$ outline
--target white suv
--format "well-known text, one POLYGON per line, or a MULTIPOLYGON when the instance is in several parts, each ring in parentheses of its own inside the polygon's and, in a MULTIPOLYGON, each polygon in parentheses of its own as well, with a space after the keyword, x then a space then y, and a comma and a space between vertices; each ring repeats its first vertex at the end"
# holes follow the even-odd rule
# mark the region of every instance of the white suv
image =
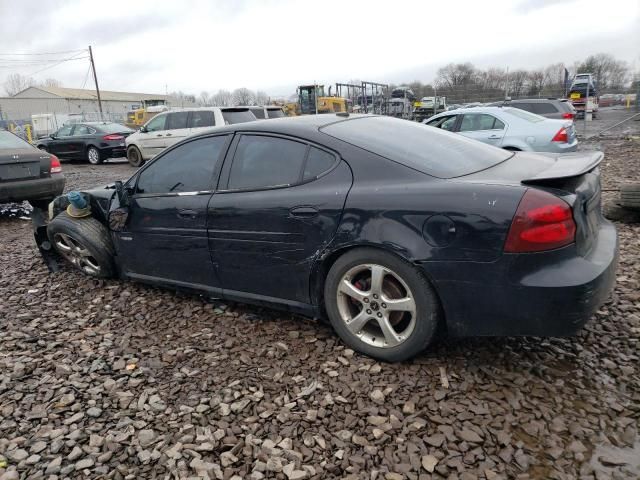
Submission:
POLYGON ((160 113, 152 118, 135 133, 127 137, 126 141, 127 151, 127 159, 132 166, 138 167, 168 147, 191 135, 213 127, 252 121, 256 120, 255 115, 246 107, 204 107, 176 110, 160 113))

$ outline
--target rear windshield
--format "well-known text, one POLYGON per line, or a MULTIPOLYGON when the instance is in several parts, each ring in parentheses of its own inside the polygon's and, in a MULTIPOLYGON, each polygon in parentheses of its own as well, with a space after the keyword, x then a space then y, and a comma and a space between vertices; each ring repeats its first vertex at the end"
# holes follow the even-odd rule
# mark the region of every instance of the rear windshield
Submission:
POLYGON ((352 119, 331 124, 321 128, 322 132, 371 152, 427 174, 441 178, 451 178, 470 174, 493 166, 513 156, 505 150, 423 124, 389 117, 373 116, 352 119))
POLYGON ((222 115, 226 125, 233 124, 248 122, 256 120, 255 116, 252 112, 247 109, 242 110, 222 110, 222 115))
POLYGON ((285 115, 282 109, 280 108, 276 108, 278 109, 267 109, 268 118, 278 118, 285 117, 285 115))
POLYGON ((121 133, 131 132, 135 131, 126 126, 115 123, 105 123, 107 124, 93 125, 97 130, 104 133, 121 133))
POLYGON ((18 149, 33 148, 29 143, 23 140, 17 136, 7 131, 0 130, 0 149, 18 149))
POLYGON ((504 108, 503 110, 506 112, 532 123, 536 123, 541 122, 546 120, 545 118, 539 115, 517 108, 504 108))

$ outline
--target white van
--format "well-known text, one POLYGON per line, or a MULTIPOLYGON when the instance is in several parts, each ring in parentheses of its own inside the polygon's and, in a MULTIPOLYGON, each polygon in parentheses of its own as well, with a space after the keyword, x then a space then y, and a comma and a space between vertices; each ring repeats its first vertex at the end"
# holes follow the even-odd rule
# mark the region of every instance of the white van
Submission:
POLYGON ((138 167, 165 149, 190 135, 195 134, 212 127, 247 122, 256 120, 255 115, 246 107, 202 107, 163 112, 153 117, 135 133, 127 137, 126 141, 127 151, 127 159, 132 166, 138 167))

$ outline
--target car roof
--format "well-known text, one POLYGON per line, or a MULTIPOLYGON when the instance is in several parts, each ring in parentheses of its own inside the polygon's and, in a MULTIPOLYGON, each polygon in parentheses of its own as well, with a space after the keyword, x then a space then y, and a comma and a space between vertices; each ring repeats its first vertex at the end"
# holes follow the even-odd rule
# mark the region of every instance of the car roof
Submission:
POLYGON ((249 110, 249 107, 243 106, 232 106, 228 107, 212 106, 206 107, 192 107, 178 108, 157 113, 157 116, 180 112, 201 111, 212 111, 216 110, 231 111, 242 111, 249 110))
POLYGON ((333 123, 354 119, 375 116, 368 114, 322 114, 318 115, 309 115, 290 117, 271 118, 269 122, 254 121, 216 127, 212 127, 198 135, 190 138, 201 136, 205 136, 214 132, 236 132, 251 131, 276 133, 294 135, 317 134, 320 128, 333 123))
POLYGON ((528 99, 514 99, 506 102, 506 106, 510 103, 546 103, 551 102, 566 101, 566 99, 548 98, 532 98, 528 99))

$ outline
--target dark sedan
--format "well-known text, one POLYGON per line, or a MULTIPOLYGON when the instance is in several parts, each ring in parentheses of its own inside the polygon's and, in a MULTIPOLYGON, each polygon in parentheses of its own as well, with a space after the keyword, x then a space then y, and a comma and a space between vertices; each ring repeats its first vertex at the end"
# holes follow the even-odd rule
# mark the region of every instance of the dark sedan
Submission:
POLYGON ((83 192, 91 209, 93 216, 76 220, 63 211, 69 199, 60 197, 47 231, 51 244, 74 265, 91 276, 123 278, 197 292, 219 298, 279 307, 313 316, 327 316, 343 341, 356 350, 389 362, 407 359, 426 348, 439 328, 453 336, 488 335, 557 336, 575 334, 607 297, 614 283, 618 251, 615 227, 602 217, 600 207, 600 152, 558 155, 507 151, 424 125, 388 117, 340 114, 280 119, 228 126, 191 137, 164 151, 124 183, 83 192))
POLYGON ((0 203, 29 201, 34 205, 45 207, 47 203, 63 192, 65 183, 59 159, 53 155, 43 152, 10 132, 0 130, 0 203))
POLYGON ((128 127, 116 123, 104 122, 86 122, 66 125, 50 136, 39 140, 36 144, 38 148, 52 153, 62 158, 82 160, 86 160, 93 164, 99 164, 108 158, 126 157, 125 138, 135 131, 128 127))

